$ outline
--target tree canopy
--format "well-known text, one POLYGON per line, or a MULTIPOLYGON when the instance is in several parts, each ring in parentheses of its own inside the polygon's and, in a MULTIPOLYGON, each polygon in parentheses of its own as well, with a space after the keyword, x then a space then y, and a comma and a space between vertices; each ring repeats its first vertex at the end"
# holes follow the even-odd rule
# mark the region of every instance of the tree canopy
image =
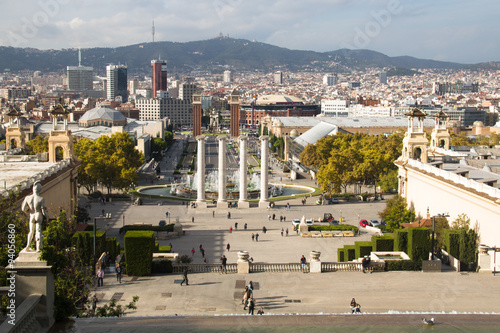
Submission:
POLYGON ((379 213, 380 218, 386 222, 388 228, 393 230, 401 228, 401 223, 410 223, 415 221, 415 211, 407 208, 407 204, 405 199, 398 195, 386 200, 386 207, 383 211, 379 213))

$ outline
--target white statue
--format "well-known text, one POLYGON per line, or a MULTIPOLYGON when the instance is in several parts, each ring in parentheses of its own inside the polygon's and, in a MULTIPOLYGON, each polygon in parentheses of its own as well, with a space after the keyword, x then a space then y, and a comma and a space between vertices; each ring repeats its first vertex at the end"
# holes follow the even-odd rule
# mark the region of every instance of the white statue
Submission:
POLYGON ((33 184, 33 194, 26 196, 23 202, 22 207, 22 211, 29 210, 29 231, 27 243, 26 251, 30 251, 30 244, 35 236, 36 248, 37 253, 42 249, 42 232, 41 227, 44 215, 46 217, 45 203, 44 198, 40 196, 40 192, 42 187, 38 181, 33 184))

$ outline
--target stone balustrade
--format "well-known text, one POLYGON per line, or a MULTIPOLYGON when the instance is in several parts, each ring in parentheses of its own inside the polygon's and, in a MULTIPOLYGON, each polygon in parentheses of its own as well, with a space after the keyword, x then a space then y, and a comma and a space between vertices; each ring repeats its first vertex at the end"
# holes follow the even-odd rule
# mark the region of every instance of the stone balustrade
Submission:
POLYGON ((16 309, 15 326, 8 323, 9 317, 0 325, 0 332, 11 333, 18 333, 33 332, 48 331, 49 327, 42 328, 36 317, 36 308, 42 297, 43 296, 38 294, 28 296, 16 309))
MULTIPOLYGON (((188 273, 222 273, 222 264, 173 264, 173 273, 183 273, 184 267, 188 266, 188 273)), ((228 273, 237 273, 238 269, 236 264, 227 264, 226 269, 228 273)))

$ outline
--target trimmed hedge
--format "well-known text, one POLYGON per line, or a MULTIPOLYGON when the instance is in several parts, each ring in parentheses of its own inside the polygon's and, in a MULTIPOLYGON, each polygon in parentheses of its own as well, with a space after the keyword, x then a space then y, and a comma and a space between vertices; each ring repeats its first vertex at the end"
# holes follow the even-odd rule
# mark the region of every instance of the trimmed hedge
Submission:
POLYGON ((158 251, 160 253, 170 253, 171 251, 171 246, 159 246, 158 251))
POLYGON ((151 274, 152 264, 152 254, 155 246, 154 235, 154 231, 127 231, 124 238, 125 245, 126 265, 126 271, 129 276, 143 276, 151 274))
POLYGON ((394 233, 394 251, 399 252, 403 252, 408 253, 408 230, 406 229, 396 229, 394 233))
POLYGON ((408 255, 411 259, 415 261, 424 260, 428 260, 429 256, 430 248, 430 232, 428 228, 422 227, 418 227, 412 228, 411 226, 408 230, 408 255))
POLYGON ((119 233, 122 234, 123 232, 132 231, 149 231, 164 232, 162 231, 172 232, 173 230, 174 224, 167 224, 169 225, 162 226, 142 225, 127 225, 119 229, 119 233))
MULTIPOLYGON (((82 264, 86 266, 93 266, 94 258, 94 252, 93 231, 78 231, 73 234, 72 239, 72 245, 76 248, 79 253, 82 260, 82 264)), ((107 251, 106 233, 100 230, 96 230, 96 260, 100 257, 103 252, 107 251)))
POLYGON ((460 232, 455 230, 445 230, 445 246, 446 250, 449 254, 457 259, 459 258, 460 254, 460 232))
POLYGON ((355 258, 360 258, 370 254, 373 250, 373 243, 370 241, 356 241, 354 245, 355 247, 355 258))
POLYGON ((421 271, 422 269, 422 261, 404 260, 389 260, 387 261, 386 262, 385 271, 421 271))
POLYGON ((156 259, 152 261, 152 273, 171 273, 173 272, 173 268, 172 263, 170 260, 166 259, 156 259))
POLYGON ((346 262, 345 257, 345 250, 342 248, 338 248, 337 251, 338 255, 337 260, 339 262, 346 262))
POLYGON ((390 236, 372 236, 373 250, 373 251, 382 252, 393 251, 394 247, 394 238, 390 236))
POLYGON ((321 225, 317 225, 309 226, 308 230, 311 231, 342 231, 351 230, 355 232, 356 233, 358 233, 359 229, 358 227, 352 225, 348 225, 342 224, 344 225, 329 225, 325 226, 321 225))
POLYGON ((344 248, 345 254, 344 259, 348 259, 345 261, 352 261, 356 258, 355 253, 355 246, 353 245, 345 245, 344 248))

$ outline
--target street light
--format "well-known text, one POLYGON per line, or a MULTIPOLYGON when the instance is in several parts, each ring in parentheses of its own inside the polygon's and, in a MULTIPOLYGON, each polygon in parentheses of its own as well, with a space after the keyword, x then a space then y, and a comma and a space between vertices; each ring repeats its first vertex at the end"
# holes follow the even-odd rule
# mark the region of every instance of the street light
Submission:
POLYGON ((102 216, 96 217, 94 217, 93 234, 93 250, 94 260, 93 264, 94 268, 94 276, 96 273, 96 269, 95 271, 97 261, 96 252, 96 232, 97 226, 96 221, 99 219, 110 219, 111 217, 111 213, 107 213, 107 214, 102 216))

